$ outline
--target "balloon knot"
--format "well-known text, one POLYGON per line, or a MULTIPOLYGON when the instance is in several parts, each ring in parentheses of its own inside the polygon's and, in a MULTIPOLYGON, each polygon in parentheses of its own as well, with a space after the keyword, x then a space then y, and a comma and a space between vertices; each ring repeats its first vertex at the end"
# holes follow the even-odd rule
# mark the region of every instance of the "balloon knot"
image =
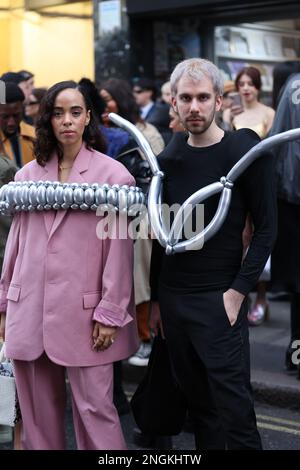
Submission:
POLYGON ((233 187, 234 183, 232 181, 228 180, 226 180, 228 179, 224 176, 220 178, 221 185, 222 183, 224 187, 227 188, 231 189, 233 187))

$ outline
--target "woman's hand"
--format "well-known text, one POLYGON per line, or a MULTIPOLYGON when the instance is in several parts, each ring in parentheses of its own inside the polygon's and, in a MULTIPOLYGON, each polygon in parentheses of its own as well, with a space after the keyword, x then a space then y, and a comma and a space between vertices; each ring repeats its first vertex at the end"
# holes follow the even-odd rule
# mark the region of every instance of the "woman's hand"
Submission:
POLYGON ((230 109, 230 120, 232 124, 234 118, 238 115, 244 112, 244 109, 242 105, 232 105, 230 109))
POLYGON ((244 108, 242 106, 238 105, 233 105, 225 110, 224 109, 223 116, 223 122, 227 124, 232 130, 233 127, 233 121, 235 117, 243 112, 244 112, 244 108))
POLYGON ((5 327, 6 317, 6 313, 4 312, 0 312, 0 339, 1 337, 4 341, 5 339, 5 327))
POLYGON ((97 351, 103 351, 109 348, 113 343, 117 335, 117 327, 112 327, 104 325, 96 321, 94 326, 92 335, 93 341, 93 348, 97 351))

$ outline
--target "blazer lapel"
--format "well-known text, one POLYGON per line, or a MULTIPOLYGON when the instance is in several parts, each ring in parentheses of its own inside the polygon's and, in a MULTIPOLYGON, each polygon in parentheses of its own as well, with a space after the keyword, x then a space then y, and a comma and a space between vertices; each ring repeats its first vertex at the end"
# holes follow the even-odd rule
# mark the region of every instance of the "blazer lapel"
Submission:
MULTIPOLYGON (((67 181, 69 183, 76 183, 80 184, 86 182, 86 180, 82 174, 88 170, 90 161, 92 154, 92 152, 85 147, 85 144, 83 144, 75 160, 67 181)), ((68 211, 66 210, 58 210, 49 234, 49 238, 52 236, 62 222, 68 211)), ((55 182, 58 178, 58 169, 57 158, 55 163, 56 167, 56 177, 55 182)))
MULTIPOLYGON (((38 179, 45 181, 57 181, 58 179, 58 159, 56 154, 55 153, 51 159, 46 163, 45 167, 41 167, 42 169, 42 174, 40 178, 38 179)), ((53 224, 55 217, 55 213, 53 210, 47 211, 43 211, 44 220, 48 236, 50 235, 51 228, 53 224)))

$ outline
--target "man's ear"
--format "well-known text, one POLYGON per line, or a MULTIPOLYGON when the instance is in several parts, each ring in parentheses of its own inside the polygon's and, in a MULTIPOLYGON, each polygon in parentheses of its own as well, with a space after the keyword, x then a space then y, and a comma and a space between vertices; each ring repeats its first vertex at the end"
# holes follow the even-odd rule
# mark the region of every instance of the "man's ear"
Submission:
POLYGON ((215 108, 216 112, 220 110, 222 106, 223 101, 223 97, 219 95, 220 96, 216 96, 216 103, 215 108))
POLYGON ((175 97, 172 97, 171 99, 171 103, 175 112, 178 113, 177 105, 177 101, 175 97))

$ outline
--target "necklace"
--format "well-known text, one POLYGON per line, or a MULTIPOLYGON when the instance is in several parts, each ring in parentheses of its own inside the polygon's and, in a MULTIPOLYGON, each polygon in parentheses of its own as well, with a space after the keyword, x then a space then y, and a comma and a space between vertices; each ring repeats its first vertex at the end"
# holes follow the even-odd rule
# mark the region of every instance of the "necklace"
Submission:
POLYGON ((67 169, 71 169, 73 167, 71 166, 63 167, 63 166, 59 164, 58 166, 60 171, 67 170, 67 169))

